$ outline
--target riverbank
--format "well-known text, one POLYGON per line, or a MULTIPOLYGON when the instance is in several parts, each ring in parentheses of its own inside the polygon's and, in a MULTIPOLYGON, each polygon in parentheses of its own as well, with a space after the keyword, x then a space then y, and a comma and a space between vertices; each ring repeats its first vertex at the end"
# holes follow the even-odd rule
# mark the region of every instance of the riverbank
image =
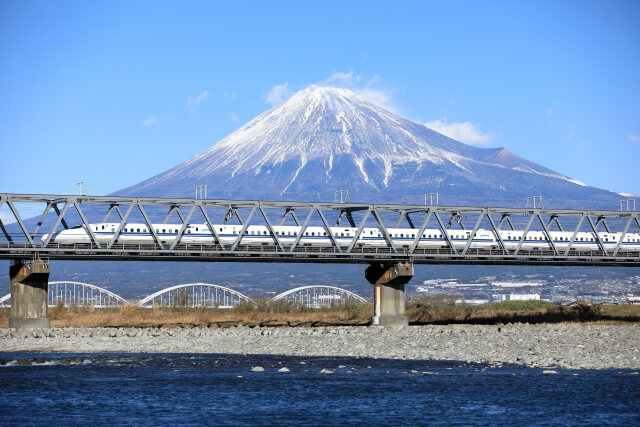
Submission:
MULTIPOLYGON (((257 305, 249 304, 240 304, 230 309, 216 309, 197 307, 182 307, 178 306, 146 308, 129 305, 120 307, 96 309, 92 307, 65 306, 59 305, 48 309, 52 327, 60 328, 101 327, 229 327, 241 325, 254 327, 275 326, 368 326, 373 315, 372 303, 354 303, 317 309, 306 307, 295 307, 288 303, 266 303, 260 300, 257 305)), ((640 306, 627 304, 594 306, 588 305, 560 306, 544 301, 508 301, 480 306, 454 304, 456 299, 430 298, 408 300, 406 312, 410 325, 434 325, 461 324, 492 325, 512 323, 556 323, 569 322, 640 323, 640 306)), ((8 308, 0 308, 0 328, 8 328, 10 312, 8 308)))
POLYGON ((580 369, 640 369, 640 324, 617 325, 562 323, 556 324, 458 325, 430 325, 402 328, 360 327, 346 326, 285 328, 240 326, 225 328, 54 328, 46 330, 28 330, 0 329, 0 352, 47 353, 53 352, 74 353, 205 353, 310 356, 335 356, 424 360, 452 360, 496 364, 516 364, 533 367, 580 369))

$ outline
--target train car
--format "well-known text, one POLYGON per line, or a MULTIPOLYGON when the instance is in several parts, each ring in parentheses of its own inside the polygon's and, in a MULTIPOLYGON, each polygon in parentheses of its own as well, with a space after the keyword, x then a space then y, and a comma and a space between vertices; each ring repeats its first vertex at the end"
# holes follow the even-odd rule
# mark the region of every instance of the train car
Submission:
MULTIPOLYGON (((480 229, 471 237, 472 230, 446 230, 446 236, 438 229, 425 229, 418 238, 419 229, 388 228, 386 237, 381 229, 373 227, 364 227, 354 245, 360 247, 388 247, 387 238, 398 248, 410 248, 417 242, 417 248, 448 248, 447 238, 457 250, 468 246, 473 249, 499 249, 498 240, 492 230, 480 229)), ((331 238, 324 227, 309 226, 300 235, 302 227, 296 226, 273 226, 273 232, 283 246, 292 246, 297 240, 299 246, 313 246, 328 247, 333 246, 333 240, 341 247, 352 245, 358 229, 354 227, 330 227, 331 238)), ((198 244, 207 245, 214 244, 217 238, 222 244, 230 245, 236 242, 243 229, 242 225, 214 224, 215 233, 205 224, 187 224, 181 240, 181 244, 198 244)), ((506 248, 512 250, 519 248, 523 250, 545 250, 550 248, 546 233, 539 231, 529 231, 523 239, 524 232, 520 230, 500 230, 500 237, 506 248)), ((577 251, 600 250, 594 233, 588 232, 555 232, 549 233, 555 247, 561 251, 569 247, 577 251)), ((640 251, 640 233, 627 233, 621 243, 622 233, 599 233, 600 240, 606 250, 613 250, 618 246, 625 250, 640 251)), ((154 237, 146 224, 138 223, 126 223, 123 228, 116 242, 121 243, 154 243, 154 237)), ((240 243, 244 245, 275 245, 274 236, 265 225, 247 226, 240 243)), ((62 244, 90 243, 91 239, 85 225, 54 233, 51 242, 62 244)), ((162 244, 172 244, 180 233, 183 224, 153 224, 154 232, 162 244)), ((99 223, 90 225, 92 232, 100 244, 111 242, 119 227, 120 223, 99 223)), ((44 235, 41 240, 45 242, 49 235, 44 235)))

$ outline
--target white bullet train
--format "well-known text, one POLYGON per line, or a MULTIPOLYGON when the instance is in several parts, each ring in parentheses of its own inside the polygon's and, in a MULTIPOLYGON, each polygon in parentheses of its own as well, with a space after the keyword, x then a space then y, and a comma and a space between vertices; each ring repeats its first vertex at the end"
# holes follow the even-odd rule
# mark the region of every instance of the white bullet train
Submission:
MULTIPOLYGON (((603 232, 598 234, 606 250, 614 250, 619 244, 622 251, 640 251, 640 233, 627 233, 621 243, 622 233, 609 233, 603 232)), ((131 243, 139 244, 154 243, 154 239, 146 224, 138 223, 126 223, 118 239, 118 243, 124 244, 131 243)), ((181 240, 181 244, 214 244, 214 238, 207 224, 188 224, 181 240)), ((91 239, 84 225, 54 233, 50 242, 61 244, 90 243, 91 239)), ((274 240, 267 226, 248 226, 241 241, 242 245, 274 245, 274 240)), ((333 246, 324 227, 308 226, 300 238, 298 246, 333 246)), ((412 246, 420 229, 402 228, 387 228, 389 236, 395 246, 400 248, 412 246)), ((371 227, 363 229, 355 244, 360 247, 386 247, 387 243, 380 229, 371 227)), ((419 239, 418 248, 444 248, 449 247, 440 229, 425 229, 419 239)), ((470 248, 487 249, 498 249, 499 244, 492 230, 480 229, 473 236, 470 248)), ((220 242, 227 245, 234 244, 242 230, 242 225, 213 225, 220 242)), ((172 244, 178 235, 183 224, 153 224, 157 236, 163 244, 172 244)), ((99 243, 107 243, 111 241, 120 223, 98 223, 89 225, 99 243)), ((291 246, 299 236, 302 227, 294 226, 276 226, 272 228, 283 246, 291 246)), ((543 249, 550 249, 545 234, 541 231, 529 231, 521 247, 522 250, 543 249)), ((578 251, 599 249, 593 232, 577 232, 571 247, 578 251)), ((331 227, 331 232, 339 246, 349 246, 357 232, 357 228, 349 227, 331 227)), ((512 230, 500 230, 500 237, 508 249, 515 249, 520 243, 524 231, 512 230)), ((456 249, 466 247, 472 230, 447 230, 449 238, 456 249)), ((573 232, 550 231, 550 235, 557 249, 566 249, 572 240, 573 232)), ((46 233, 42 238, 43 243, 49 238, 46 233)))

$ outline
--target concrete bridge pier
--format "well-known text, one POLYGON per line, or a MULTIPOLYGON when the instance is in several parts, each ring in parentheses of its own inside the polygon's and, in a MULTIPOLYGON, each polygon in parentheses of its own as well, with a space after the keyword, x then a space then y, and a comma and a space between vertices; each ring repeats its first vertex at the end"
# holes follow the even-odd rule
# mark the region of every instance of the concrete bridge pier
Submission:
POLYGON ((389 326, 408 326, 408 319, 405 314, 405 304, 406 300, 405 291, 405 284, 413 277, 414 273, 413 265, 409 263, 377 263, 369 265, 365 272, 365 276, 369 282, 374 285, 374 315, 372 319, 372 325, 389 326))
POLYGON ((40 260, 34 260, 33 262, 26 264, 22 261, 14 261, 10 267, 11 291, 10 328, 50 328, 50 320, 48 317, 48 279, 50 272, 50 265, 40 260))

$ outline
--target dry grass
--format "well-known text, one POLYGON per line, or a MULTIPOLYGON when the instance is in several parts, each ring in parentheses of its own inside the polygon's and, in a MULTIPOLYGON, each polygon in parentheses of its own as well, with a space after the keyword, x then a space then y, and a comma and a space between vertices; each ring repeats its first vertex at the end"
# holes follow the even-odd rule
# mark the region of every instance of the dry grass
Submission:
POLYGON ((127 305, 117 309, 67 308, 62 306, 54 307, 49 311, 52 327, 153 327, 180 326, 228 326, 240 324, 249 325, 295 326, 302 325, 337 324, 366 324, 371 316, 366 306, 356 310, 353 306, 338 307, 317 310, 303 309, 288 309, 282 312, 272 311, 261 309, 252 305, 239 305, 232 309, 215 309, 180 307, 166 307, 142 308, 132 305, 127 305))
MULTIPOLYGON (((353 304, 323 309, 297 308, 287 303, 269 304, 265 301, 258 301, 257 307, 246 303, 231 309, 212 309, 181 307, 159 308, 142 308, 132 305, 109 309, 95 309, 91 307, 66 307, 59 305, 48 310, 52 327, 165 327, 178 326, 189 327, 198 326, 202 327, 209 326, 225 327, 240 324, 251 326, 367 325, 370 321, 373 313, 372 304, 353 304)), ((449 324, 456 323, 491 324, 517 322, 542 323, 551 323, 571 321, 594 322, 612 324, 617 323, 640 322, 640 305, 607 305, 585 308, 556 306, 551 304, 524 302, 493 304, 482 306, 454 305, 452 296, 435 298, 424 298, 409 301, 407 305, 407 315, 411 324, 449 324)), ((0 312, 0 328, 9 328, 9 308, 2 308, 0 312)))

